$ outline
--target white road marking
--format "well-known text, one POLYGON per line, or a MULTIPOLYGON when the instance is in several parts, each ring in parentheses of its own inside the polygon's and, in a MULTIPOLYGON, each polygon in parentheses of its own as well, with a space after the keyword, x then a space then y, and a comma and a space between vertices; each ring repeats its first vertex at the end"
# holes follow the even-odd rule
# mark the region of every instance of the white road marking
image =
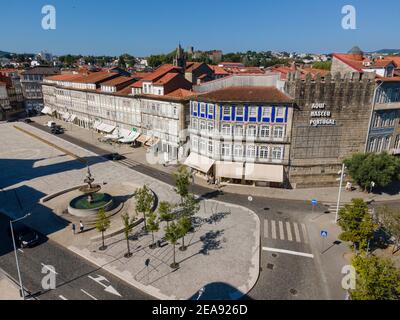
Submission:
POLYGON ((288 241, 293 241, 292 233, 291 231, 291 227, 289 222, 286 222, 286 228, 288 237, 288 241))
POLYGON ((105 281, 109 283, 111 282, 106 279, 106 278, 100 275, 97 275, 97 278, 96 278, 89 276, 88 277, 94 281, 101 285, 105 288, 104 290, 109 293, 112 294, 122 297, 122 296, 113 286, 102 283, 102 281, 105 281))
POLYGON ((272 238, 275 239, 276 239, 276 228, 275 221, 273 220, 271 220, 271 228, 272 238))
POLYGON ((25 252, 21 249, 18 249, 19 252, 23 253, 25 252))
POLYGON ((314 258, 314 255, 312 254, 300 252, 293 251, 281 249, 265 247, 263 247, 263 250, 266 251, 274 252, 283 253, 300 256, 311 258, 314 258))
POLYGON ((304 241, 307 245, 308 241, 308 237, 306 227, 303 223, 301 224, 304 240, 304 241))
POLYGON ((42 263, 41 264, 42 266, 51 272, 57 275, 58 275, 58 273, 47 265, 46 265, 42 263))
POLYGON ((59 295, 59 298, 63 300, 68 300, 68 299, 61 295, 59 295))
POLYGON ((296 242, 301 242, 299 230, 297 223, 293 222, 295 223, 293 223, 294 227, 296 242))
POLYGON ((268 222, 268 221, 266 218, 264 221, 264 237, 267 238, 269 237, 268 222))
POLYGON ((85 290, 81 289, 82 292, 94 300, 98 300, 98 299, 87 292, 85 290))
POLYGON ((279 221, 279 231, 280 239, 283 240, 285 239, 283 227, 283 222, 281 221, 279 221))

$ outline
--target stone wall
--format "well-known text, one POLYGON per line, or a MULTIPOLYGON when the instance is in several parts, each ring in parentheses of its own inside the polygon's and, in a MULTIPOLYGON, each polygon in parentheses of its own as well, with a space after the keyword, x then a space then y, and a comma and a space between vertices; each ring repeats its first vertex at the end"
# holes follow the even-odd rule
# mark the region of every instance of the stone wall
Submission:
POLYGON ((339 72, 334 75, 329 74, 323 79, 318 75, 312 79, 310 74, 304 79, 300 79, 300 75, 296 73, 290 73, 284 90, 295 99, 297 105, 294 109, 289 177, 292 187, 296 188, 303 187, 336 185, 337 172, 340 170, 342 161, 353 154, 359 152, 363 153, 369 125, 375 82, 371 74, 348 73, 342 76, 339 72))

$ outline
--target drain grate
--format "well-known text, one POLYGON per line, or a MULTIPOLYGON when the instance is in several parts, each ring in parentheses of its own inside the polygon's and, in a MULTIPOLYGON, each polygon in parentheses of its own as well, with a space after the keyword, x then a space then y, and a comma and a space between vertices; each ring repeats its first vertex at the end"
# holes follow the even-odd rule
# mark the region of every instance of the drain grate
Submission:
POLYGON ((298 291, 295 289, 291 289, 289 290, 290 294, 294 296, 298 294, 298 291))
POLYGON ((268 269, 273 270, 274 268, 274 264, 268 263, 267 266, 268 269))

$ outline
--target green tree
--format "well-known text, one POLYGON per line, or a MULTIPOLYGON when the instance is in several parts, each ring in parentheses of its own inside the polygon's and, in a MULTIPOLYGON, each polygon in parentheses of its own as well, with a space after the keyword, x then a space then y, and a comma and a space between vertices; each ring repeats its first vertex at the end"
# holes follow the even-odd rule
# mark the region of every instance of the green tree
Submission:
POLYGON ((352 242, 354 248, 360 250, 364 250, 367 246, 369 241, 373 236, 376 227, 373 222, 371 216, 368 211, 368 207, 366 203, 361 199, 353 199, 351 204, 346 204, 339 212, 340 219, 339 224, 343 231, 339 237, 341 240, 348 241, 352 242))
POLYGON ((178 225, 180 229, 182 241, 182 245, 179 249, 182 251, 184 251, 188 248, 185 245, 185 237, 191 229, 192 225, 190 217, 183 216, 185 217, 181 217, 178 221, 178 225))
POLYGON ((178 171, 173 174, 175 181, 175 186, 176 184, 175 190, 177 193, 181 198, 181 204, 183 204, 183 202, 184 198, 188 195, 189 191, 190 179, 190 174, 186 167, 182 166, 178 169, 178 171))
POLYGON ((332 62, 330 61, 319 61, 321 62, 317 62, 312 65, 313 68, 318 69, 330 71, 331 70, 332 62))
POLYGON ((400 299, 400 270, 397 269, 390 260, 381 258, 374 256, 366 256, 362 254, 355 257, 352 263, 356 270, 357 278, 355 291, 354 289, 350 292, 352 300, 396 300, 400 299))
POLYGON ((105 211, 104 208, 103 208, 98 211, 96 221, 96 228, 102 235, 102 247, 98 248, 101 250, 105 250, 107 248, 105 245, 104 236, 104 232, 107 231, 110 226, 111 223, 109 217, 107 216, 105 211))
POLYGON ((400 245, 400 209, 396 208, 391 208, 386 205, 377 208, 377 215, 385 231, 391 235, 395 239, 395 243, 392 253, 395 253, 399 249, 400 245))
POLYGON ((145 185, 141 188, 137 189, 134 195, 136 202, 136 212, 142 214, 144 219, 145 228, 147 231, 147 228, 146 215, 150 213, 152 211, 152 207, 154 203, 154 195, 149 188, 145 185))
POLYGON ((148 213, 147 222, 147 230, 151 232, 152 236, 152 243, 150 246, 150 248, 154 248, 155 247, 155 243, 154 232, 160 231, 159 230, 159 222, 157 218, 157 216, 154 212, 149 214, 148 213))
POLYGON ((200 206, 199 202, 195 197, 193 194, 187 194, 183 199, 183 201, 181 207, 181 211, 179 212, 179 216, 190 217, 194 216, 200 210, 200 206))
POLYGON ((173 220, 175 216, 172 212, 172 210, 174 206, 170 203, 166 201, 161 201, 159 205, 158 212, 161 219, 167 223, 167 226, 169 226, 169 222, 173 220))
POLYGON ((345 160, 345 164, 351 177, 356 181, 359 186, 366 190, 371 189, 371 183, 375 182, 376 186, 384 187, 394 181, 399 180, 400 176, 400 159, 386 153, 377 154, 369 153, 365 154, 359 153, 354 155, 349 159, 345 160))
POLYGON ((128 213, 124 213, 121 217, 123 222, 124 229, 124 233, 125 239, 127 243, 127 252, 124 256, 127 258, 131 257, 132 255, 130 248, 129 237, 133 227, 133 223, 135 220, 134 216, 131 220, 128 213))
POLYGON ((182 231, 179 225, 174 221, 169 224, 169 226, 165 228, 165 239, 170 243, 173 245, 173 263, 171 264, 171 268, 175 269, 179 267, 179 263, 176 263, 176 255, 175 248, 177 243, 181 237, 182 231))

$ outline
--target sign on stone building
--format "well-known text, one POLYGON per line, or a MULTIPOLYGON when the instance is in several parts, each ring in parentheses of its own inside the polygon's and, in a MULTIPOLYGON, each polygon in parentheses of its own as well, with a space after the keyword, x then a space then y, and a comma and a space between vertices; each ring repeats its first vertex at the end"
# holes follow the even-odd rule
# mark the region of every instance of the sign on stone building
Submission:
POLYGON ((326 110, 326 104, 324 103, 314 103, 310 106, 312 110, 310 116, 311 117, 310 121, 310 125, 315 127, 318 126, 325 126, 336 125, 336 120, 331 118, 332 115, 330 110, 326 110))

